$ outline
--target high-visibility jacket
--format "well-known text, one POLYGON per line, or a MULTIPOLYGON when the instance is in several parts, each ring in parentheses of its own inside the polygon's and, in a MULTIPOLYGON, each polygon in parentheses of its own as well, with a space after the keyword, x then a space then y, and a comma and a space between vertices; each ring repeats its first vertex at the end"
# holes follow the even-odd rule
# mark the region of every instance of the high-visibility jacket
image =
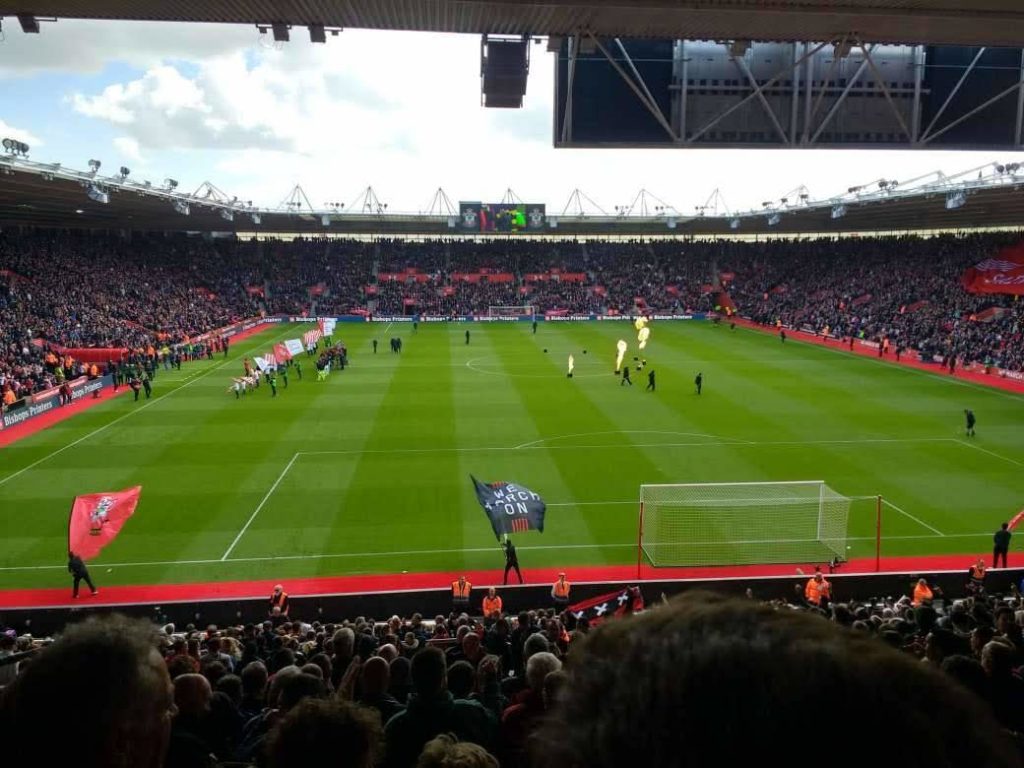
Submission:
POLYGON ((570 583, 567 581, 560 580, 555 582, 552 588, 552 595, 557 599, 568 599, 570 588, 570 583))
POLYGON ((926 585, 916 584, 914 588, 912 604, 916 607, 924 604, 933 600, 933 591, 926 585))
POLYGON ((454 580, 451 585, 453 598, 464 600, 468 600, 468 599, 472 586, 470 582, 466 581, 460 584, 459 580, 454 580))
POLYGON ((820 582, 814 578, 808 580, 805 589, 805 597, 809 603, 816 605, 820 605, 823 598, 831 598, 831 584, 823 578, 820 582))
POLYGON ((983 581, 986 573, 986 568, 983 564, 979 565, 975 565, 971 566, 969 574, 971 580, 977 582, 983 581))
POLYGON ((272 593, 270 600, 270 606, 272 610, 275 607, 279 607, 284 615, 288 613, 288 593, 282 590, 281 594, 272 593))
POLYGON ((493 598, 487 596, 483 598, 482 606, 484 617, 489 617, 496 613, 501 613, 503 608, 502 598, 498 595, 493 598))

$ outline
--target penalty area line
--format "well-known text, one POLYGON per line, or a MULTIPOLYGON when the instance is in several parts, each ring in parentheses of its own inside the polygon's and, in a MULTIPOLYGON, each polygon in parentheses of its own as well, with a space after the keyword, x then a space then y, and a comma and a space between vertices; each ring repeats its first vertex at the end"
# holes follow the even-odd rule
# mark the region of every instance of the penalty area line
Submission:
POLYGON ((943 537, 947 536, 937 529, 894 504, 883 496, 882 499, 882 503, 920 525, 921 526, 933 532, 936 536, 943 537))
POLYGON ((984 453, 993 457, 1020 467, 1024 467, 1024 463, 1009 457, 997 453, 960 439, 955 439, 955 442, 967 447, 984 453))

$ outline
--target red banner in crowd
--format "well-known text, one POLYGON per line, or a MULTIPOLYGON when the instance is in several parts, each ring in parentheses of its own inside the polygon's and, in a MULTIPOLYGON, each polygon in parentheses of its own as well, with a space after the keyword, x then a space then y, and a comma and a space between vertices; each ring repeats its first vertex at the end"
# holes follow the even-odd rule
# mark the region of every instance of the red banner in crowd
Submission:
POLYGON ((116 538, 125 522, 131 517, 137 506, 141 491, 141 486, 136 486, 122 491, 82 495, 75 498, 70 515, 68 550, 76 554, 84 560, 95 558, 105 546, 116 538))
POLYGON ((567 609, 577 620, 586 618, 592 626, 600 623, 606 619, 622 617, 644 609, 644 601, 639 588, 634 586, 579 602, 571 606, 567 609))
POLYGON ((971 293, 1024 295, 1024 243, 1002 250, 996 257, 987 259, 966 270, 961 278, 961 282, 966 290, 971 293))

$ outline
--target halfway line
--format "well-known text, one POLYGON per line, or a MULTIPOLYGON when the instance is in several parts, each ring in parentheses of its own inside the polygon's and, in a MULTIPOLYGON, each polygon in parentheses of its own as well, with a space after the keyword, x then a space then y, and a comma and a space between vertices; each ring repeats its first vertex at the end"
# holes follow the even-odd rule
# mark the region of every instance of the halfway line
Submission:
POLYGON ((220 559, 222 561, 226 560, 232 551, 278 486, 299 456, 296 452, 265 495, 248 520, 220 559))

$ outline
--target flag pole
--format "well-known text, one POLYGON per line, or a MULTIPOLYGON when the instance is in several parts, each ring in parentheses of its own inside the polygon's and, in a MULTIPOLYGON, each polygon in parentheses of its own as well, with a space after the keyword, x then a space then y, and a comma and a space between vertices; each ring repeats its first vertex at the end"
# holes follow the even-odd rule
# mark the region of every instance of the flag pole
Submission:
POLYGON ((75 505, 78 497, 74 497, 68 515, 67 538, 67 552, 71 553, 71 528, 75 505))

